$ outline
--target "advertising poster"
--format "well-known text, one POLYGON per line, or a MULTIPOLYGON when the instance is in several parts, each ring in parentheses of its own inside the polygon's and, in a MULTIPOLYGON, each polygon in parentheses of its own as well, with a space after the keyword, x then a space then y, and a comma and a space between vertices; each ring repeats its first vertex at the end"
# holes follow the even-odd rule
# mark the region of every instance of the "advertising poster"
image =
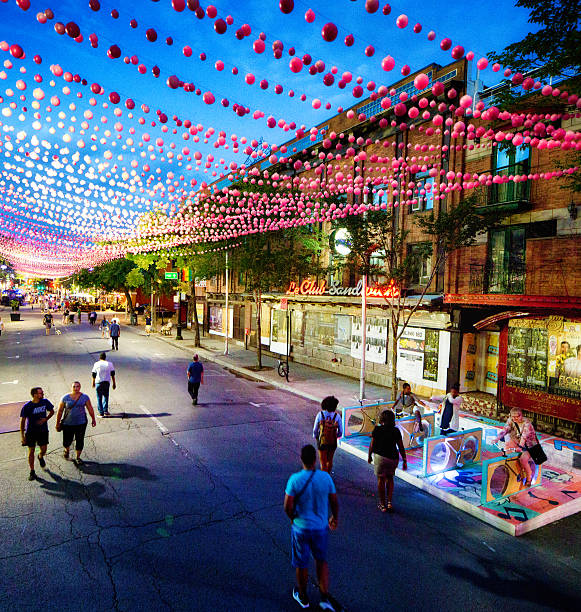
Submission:
POLYGON ((261 306, 261 344, 268 346, 270 345, 270 335, 271 307, 266 304, 262 303, 261 306))
POLYGON ((485 333, 485 367, 484 380, 482 388, 483 391, 497 395, 498 373, 499 349, 499 340, 500 336, 499 332, 490 331, 485 333))
POLYGON ((270 350, 285 356, 287 352, 287 326, 289 311, 287 310, 273 309, 271 312, 271 327, 270 350))
MULTIPOLYGON (((211 306, 209 310, 209 333, 212 334, 222 336, 226 336, 226 325, 225 308, 218 306, 211 306)), ((233 309, 229 308, 228 311, 229 316, 228 327, 228 337, 233 338, 233 309)))
POLYGON ((425 329, 421 328, 407 327, 401 336, 398 341, 397 354, 397 375, 400 379, 418 382, 423 379, 424 365, 425 329))
MULTIPOLYGON (((367 325, 365 355, 367 361, 384 364, 387 360, 388 330, 388 320, 383 318, 367 318, 367 325)), ((360 317, 352 317, 351 342, 351 356, 361 360, 362 350, 362 326, 360 317)))
POLYGON ((477 388, 476 373, 476 354, 477 350, 476 341, 476 334, 472 333, 467 333, 463 335, 460 371, 460 378, 461 392, 470 391, 475 391, 477 388))

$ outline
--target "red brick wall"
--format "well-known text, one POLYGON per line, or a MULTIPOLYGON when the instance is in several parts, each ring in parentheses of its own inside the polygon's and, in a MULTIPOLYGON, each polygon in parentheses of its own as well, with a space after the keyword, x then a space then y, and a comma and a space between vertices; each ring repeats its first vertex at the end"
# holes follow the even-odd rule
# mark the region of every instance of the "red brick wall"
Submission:
POLYGON ((560 238, 538 239, 527 241, 526 259, 526 293, 530 295, 544 295, 581 297, 581 236, 568 238, 560 238))

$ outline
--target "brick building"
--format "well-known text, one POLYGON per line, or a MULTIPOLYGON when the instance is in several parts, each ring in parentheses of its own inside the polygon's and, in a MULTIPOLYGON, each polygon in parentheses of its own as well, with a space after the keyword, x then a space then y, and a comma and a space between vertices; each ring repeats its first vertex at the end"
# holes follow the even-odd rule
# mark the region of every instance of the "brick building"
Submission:
MULTIPOLYGON (((420 116, 403 130, 393 108, 382 108, 381 98, 364 100, 319 125, 317 134, 285 143, 288 159, 273 166, 264 158, 250 167, 286 176, 290 180, 331 180, 339 170, 351 186, 342 197, 369 205, 386 205, 396 212, 394 224, 409 231, 404 248, 409 251, 427 242, 416 223, 418 217, 442 207, 450 207, 472 192, 483 207, 508 212, 500 228, 480 237, 477 245, 455 252, 436 276, 398 347, 398 378, 409 380, 418 392, 427 395, 440 393, 458 379, 464 391, 487 393, 507 406, 516 405, 571 421, 581 421, 581 396, 578 390, 555 383, 556 343, 569 334, 570 353, 581 341, 581 287, 578 282, 581 241, 581 226, 573 193, 556 180, 526 180, 527 175, 555 170, 559 162, 566 163, 566 152, 556 149, 502 146, 457 131, 456 121, 469 121, 439 104, 457 102, 466 93, 484 100, 490 92, 469 78, 469 63, 463 60, 441 67, 433 63, 422 70, 430 78, 427 89, 417 94, 413 74, 392 85, 391 98, 408 93, 407 104, 442 112, 442 129, 436 129, 420 116), (506 353, 517 336, 511 329, 541 329, 541 320, 562 330, 555 334, 546 333, 546 346, 537 348, 539 360, 521 359, 536 372, 516 375, 506 353), (485 184, 467 191, 439 188, 449 171, 472 180, 481 175, 518 176, 520 180, 485 184), (442 95, 435 99, 431 86, 438 81, 444 85, 442 95), (329 154, 354 150, 337 163, 329 154), (336 132, 331 148, 323 146, 324 136, 336 132), (398 189, 381 187, 396 180, 398 189), (544 387, 540 373, 546 362, 544 387), (292 163, 298 159, 304 162, 299 169, 292 163), (316 167, 322 164, 324 172, 317 174, 316 167)), ((286 353, 287 323, 291 320, 292 359, 355 377, 359 376, 361 300, 357 291, 358 276, 347 267, 326 279, 315 279, 328 285, 322 296, 280 287, 264 296, 262 345, 275 353, 286 353)), ((367 380, 389 386, 392 377, 390 336, 387 331, 387 310, 383 298, 370 298, 368 311, 367 380)), ((249 347, 256 346, 255 313, 241 276, 233 273, 230 282, 230 336, 249 347)), ((211 333, 224 334, 224 278, 208 280, 206 322, 211 333)), ((412 305, 429 277, 433 258, 426 258, 409 287, 402 287, 412 305)), ((581 127, 578 117, 561 126, 576 131, 581 127)), ((220 190, 232 182, 225 177, 210 187, 220 190)), ((328 262, 340 263, 340 256, 329 248, 328 262)), ((548 419, 553 427, 561 421, 548 419)), ((477 127, 480 120, 469 119, 477 127)))

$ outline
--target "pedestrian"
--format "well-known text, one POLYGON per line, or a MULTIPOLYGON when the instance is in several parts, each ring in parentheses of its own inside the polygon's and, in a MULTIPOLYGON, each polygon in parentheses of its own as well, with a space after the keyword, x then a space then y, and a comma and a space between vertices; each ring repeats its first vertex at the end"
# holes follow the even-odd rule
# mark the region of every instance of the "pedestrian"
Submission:
POLYGON ((4 327, 5 327, 3 322, 0 316, 0 335, 1 337, 3 330, 4 332, 4 327))
POLYGON ((459 410, 462 404, 463 400, 459 392, 459 384, 455 382, 452 386, 450 391, 443 399, 441 403, 441 409, 442 411, 440 425, 440 435, 445 435, 456 432, 459 428, 459 410))
POLYGON ((69 312, 68 308, 65 307, 64 311, 63 312, 62 323, 63 325, 67 325, 68 323, 69 312))
POLYGON ((96 387, 96 391, 98 403, 97 405, 98 411, 100 417, 106 417, 110 416, 109 409, 109 394, 111 382, 112 382, 112 388, 116 389, 115 369, 112 363, 106 359, 106 352, 102 352, 98 361, 94 365, 92 371, 92 377, 93 379, 92 386, 96 387))
POLYGON ((93 326, 95 325, 97 318, 97 314, 95 310, 92 310, 89 314, 88 316, 90 325, 93 326))
POLYGON ((532 482, 531 458, 527 448, 535 446, 538 442, 534 428, 530 420, 524 417, 521 408, 511 408, 510 415, 505 426, 498 435, 491 440, 492 444, 496 444, 500 439, 504 439, 508 433, 509 438, 505 445, 505 451, 513 451, 519 453, 519 462, 525 476, 524 481, 524 487, 530 487, 532 482))
POLYGON ((204 383, 204 369, 199 360, 199 356, 195 354, 192 361, 189 365, 186 371, 188 382, 188 392, 192 400, 192 405, 197 405, 198 401, 198 393, 200 385, 204 383))
POLYGON ((398 396, 392 408, 395 412, 397 418, 404 416, 404 411, 411 414, 412 407, 417 404, 425 407, 424 402, 416 398, 412 391, 409 383, 403 383, 402 390, 398 396))
POLYGON ((392 511, 392 498, 394 486, 394 477, 400 454, 403 462, 402 468, 407 471, 407 460, 401 432, 395 425, 395 413, 391 410, 386 410, 381 413, 378 425, 374 427, 368 453, 368 464, 373 462, 375 474, 377 478, 379 502, 378 507, 382 512, 392 511))
POLYGON ((73 311, 69 311, 69 324, 74 324, 74 316, 75 316, 73 311))
POLYGON ((291 522, 291 562, 296 571, 296 586, 293 590, 293 597, 303 609, 310 606, 307 592, 309 560, 311 553, 315 560, 320 596, 320 608, 332 611, 338 609, 329 594, 329 572, 327 559, 329 531, 337 529, 339 509, 335 486, 331 477, 328 473, 316 469, 316 451, 312 445, 305 445, 301 451, 302 470, 291 475, 285 489, 284 509, 291 522))
POLYGON ((54 414, 54 406, 50 401, 44 398, 44 390, 40 387, 33 387, 30 392, 32 400, 28 402, 22 407, 20 415, 21 419, 20 425, 21 439, 22 446, 28 446, 28 460, 30 471, 29 478, 30 482, 36 479, 36 473, 34 467, 34 457, 36 445, 40 447, 38 458, 39 463, 42 468, 46 468, 46 463, 44 457, 46 453, 49 439, 49 431, 47 422, 54 414))
POLYGON ((99 327, 101 331, 102 337, 103 338, 109 338, 109 334, 110 324, 105 315, 103 315, 103 318, 101 322, 99 327))
POLYGON ((118 344, 120 333, 120 326, 116 319, 113 320, 109 327, 109 332, 112 342, 112 350, 118 350, 118 344))
POLYGON ((80 324, 81 322, 82 312, 80 304, 77 309, 77 313, 78 323, 80 324))
POLYGON ((342 437, 343 433, 342 421, 340 416, 336 412, 339 401, 335 396, 326 396, 321 403, 321 411, 318 413, 313 426, 313 436, 317 442, 321 470, 328 472, 332 472, 334 454, 337 448, 337 440, 342 437))
POLYGON ((147 313, 145 319, 145 326, 146 336, 149 337, 151 332, 152 319, 150 313, 147 313))
POLYGON ((50 330, 52 326, 53 321, 53 317, 49 310, 48 312, 46 312, 43 318, 43 323, 45 327, 45 333, 46 335, 50 335, 50 330))
POLYGON ((81 383, 77 381, 73 382, 71 392, 63 397, 59 405, 57 414, 56 427, 57 431, 62 431, 63 435, 64 458, 68 459, 70 455, 70 446, 75 439, 76 460, 74 460, 77 466, 83 464, 81 454, 84 447, 84 441, 88 420, 86 413, 87 410, 92 420, 92 427, 96 426, 94 410, 89 397, 85 394, 81 392, 81 383))

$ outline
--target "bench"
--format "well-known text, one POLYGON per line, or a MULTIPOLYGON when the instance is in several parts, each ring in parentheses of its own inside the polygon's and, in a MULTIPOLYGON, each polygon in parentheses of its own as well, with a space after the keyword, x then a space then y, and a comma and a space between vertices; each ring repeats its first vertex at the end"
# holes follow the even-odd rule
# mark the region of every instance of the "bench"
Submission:
POLYGON ((167 336, 171 335, 173 324, 170 320, 168 323, 162 326, 160 330, 163 335, 167 335, 167 336))

